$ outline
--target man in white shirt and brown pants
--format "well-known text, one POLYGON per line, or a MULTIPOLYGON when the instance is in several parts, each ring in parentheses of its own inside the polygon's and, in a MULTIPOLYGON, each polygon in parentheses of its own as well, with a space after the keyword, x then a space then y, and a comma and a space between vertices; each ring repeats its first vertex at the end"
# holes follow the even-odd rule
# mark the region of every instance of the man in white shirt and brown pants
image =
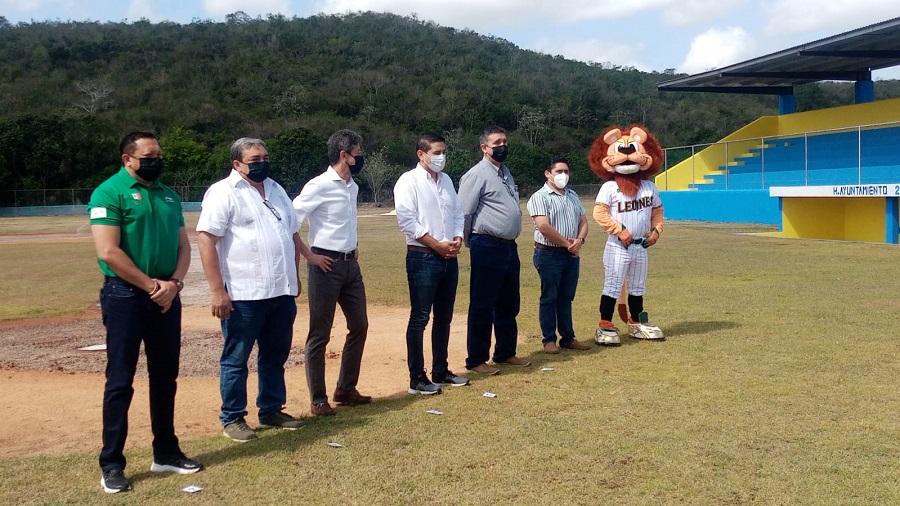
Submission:
POLYGON ((459 275, 457 258, 462 244, 464 217, 461 205, 450 178, 442 172, 446 162, 446 141, 438 133, 425 133, 420 136, 417 145, 418 166, 400 176, 394 188, 395 207, 399 225, 406 238, 407 247, 406 268, 410 295, 411 309, 406 334, 410 383, 408 393, 429 395, 441 393, 441 386, 463 386, 469 383, 467 378, 455 375, 448 367, 448 345, 459 275), (433 308, 434 318, 431 332, 432 364, 432 379, 428 379, 424 366, 424 331, 433 308))
POLYGON ((229 176, 213 184, 204 195, 198 226, 198 247, 206 277, 210 286, 212 314, 220 319, 224 341, 220 364, 221 420, 224 435, 240 443, 256 439, 256 433, 246 422, 248 359, 255 343, 257 347, 259 427, 277 427, 294 430, 303 426, 303 422, 282 412, 286 401, 284 366, 290 352, 297 309, 295 299, 300 289, 298 276, 299 252, 299 227, 291 207, 291 202, 283 188, 271 179, 267 148, 260 139, 240 138, 231 147, 232 170, 229 176))
POLYGON ((309 181, 294 200, 293 205, 298 221, 298 231, 304 220, 309 220, 309 248, 300 240, 300 251, 307 263, 310 322, 306 346, 306 370, 313 414, 319 416, 336 414, 334 408, 329 404, 325 382, 325 351, 331 335, 336 305, 340 305, 347 321, 348 333, 341 356, 341 368, 333 398, 336 403, 354 406, 371 402, 372 398, 360 394, 357 389, 361 362, 368 329, 365 289, 358 261, 357 206, 358 186, 351 177, 362 170, 364 158, 361 154, 362 137, 350 130, 339 130, 330 137, 327 144, 329 166, 325 172, 309 181))

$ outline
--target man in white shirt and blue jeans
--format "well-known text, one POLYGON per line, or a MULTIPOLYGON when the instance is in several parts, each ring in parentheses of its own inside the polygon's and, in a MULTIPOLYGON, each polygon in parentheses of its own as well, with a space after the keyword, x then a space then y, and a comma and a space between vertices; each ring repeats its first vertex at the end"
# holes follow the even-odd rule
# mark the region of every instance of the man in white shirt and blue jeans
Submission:
POLYGON ((329 403, 325 383, 325 351, 330 339, 337 303, 341 306, 347 321, 348 332, 341 356, 341 368, 333 398, 336 403, 354 406, 371 402, 372 398, 360 394, 357 389, 361 362, 368 329, 365 289, 358 259, 357 199, 359 188, 351 176, 362 170, 364 158, 361 152, 362 137, 354 132, 346 129, 335 132, 329 139, 327 145, 329 166, 325 172, 309 181, 294 200, 293 205, 297 218, 298 230, 304 219, 309 221, 309 248, 300 240, 300 250, 307 262, 309 313, 309 331, 306 344, 306 370, 313 416, 335 415, 335 411, 329 403))
POLYGON ((226 436, 240 443, 256 439, 256 433, 246 422, 248 360, 255 342, 257 347, 259 427, 277 427, 294 430, 303 426, 303 422, 282 412, 286 401, 284 366, 290 352, 297 307, 295 301, 300 289, 298 276, 299 252, 299 227, 288 196, 282 187, 271 179, 267 148, 260 139, 240 138, 231 148, 232 170, 228 177, 212 185, 204 196, 198 226, 198 246, 204 270, 210 286, 212 314, 221 320, 224 343, 220 361, 221 421, 226 436))
POLYGON ((408 393, 429 395, 441 393, 441 386, 463 386, 469 383, 467 378, 453 374, 448 367, 448 345, 459 275, 457 258, 462 244, 464 217, 461 205, 450 178, 442 172, 446 163, 446 143, 444 138, 435 132, 420 135, 417 145, 418 165, 400 176, 394 188, 395 208, 400 229, 406 237, 407 248, 406 267, 410 295, 411 309, 406 334, 410 383, 408 393), (434 316, 431 334, 432 354, 432 381, 428 379, 424 366, 423 334, 433 308, 434 316))

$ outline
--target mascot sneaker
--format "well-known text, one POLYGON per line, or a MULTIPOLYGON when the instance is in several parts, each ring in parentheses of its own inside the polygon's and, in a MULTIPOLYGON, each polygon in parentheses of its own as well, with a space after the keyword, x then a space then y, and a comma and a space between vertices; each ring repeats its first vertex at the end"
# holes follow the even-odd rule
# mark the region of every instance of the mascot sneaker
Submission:
POLYGON ((622 344, 619 337, 619 329, 614 326, 611 321, 602 320, 601 321, 596 330, 594 339, 596 344, 602 346, 618 346, 622 344))
POLYGON ((636 322, 629 320, 628 324, 629 336, 635 339, 654 340, 665 340, 664 335, 660 328, 649 323, 646 311, 639 315, 640 322, 636 322))

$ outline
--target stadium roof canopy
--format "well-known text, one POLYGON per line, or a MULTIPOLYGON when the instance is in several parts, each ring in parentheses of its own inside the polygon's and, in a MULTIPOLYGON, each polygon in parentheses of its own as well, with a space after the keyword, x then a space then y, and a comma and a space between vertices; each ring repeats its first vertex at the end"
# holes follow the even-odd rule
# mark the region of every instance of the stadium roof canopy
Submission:
POLYGON ((820 81, 871 81, 871 71, 900 65, 900 17, 753 59, 716 70, 663 82, 658 85, 659 91, 684 91, 783 95, 793 95, 793 86, 820 81))

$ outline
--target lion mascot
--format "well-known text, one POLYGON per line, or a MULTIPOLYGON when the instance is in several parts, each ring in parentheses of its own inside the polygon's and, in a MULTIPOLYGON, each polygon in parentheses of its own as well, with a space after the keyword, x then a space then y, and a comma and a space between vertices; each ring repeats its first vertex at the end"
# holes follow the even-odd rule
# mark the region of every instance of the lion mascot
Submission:
POLYGON ((635 339, 664 340, 663 332, 656 326, 650 324, 643 305, 648 269, 648 248, 659 241, 663 225, 663 209, 658 188, 651 179, 662 167, 663 152, 657 140, 640 125, 634 125, 627 128, 611 127, 594 141, 588 159, 592 171, 604 180, 596 200, 593 217, 608 234, 603 257, 605 273, 604 287, 600 303, 600 321, 594 338, 598 345, 613 346, 621 344, 618 329, 611 323, 618 297, 627 290, 627 313, 620 307, 620 316, 627 319, 628 335, 635 339))

